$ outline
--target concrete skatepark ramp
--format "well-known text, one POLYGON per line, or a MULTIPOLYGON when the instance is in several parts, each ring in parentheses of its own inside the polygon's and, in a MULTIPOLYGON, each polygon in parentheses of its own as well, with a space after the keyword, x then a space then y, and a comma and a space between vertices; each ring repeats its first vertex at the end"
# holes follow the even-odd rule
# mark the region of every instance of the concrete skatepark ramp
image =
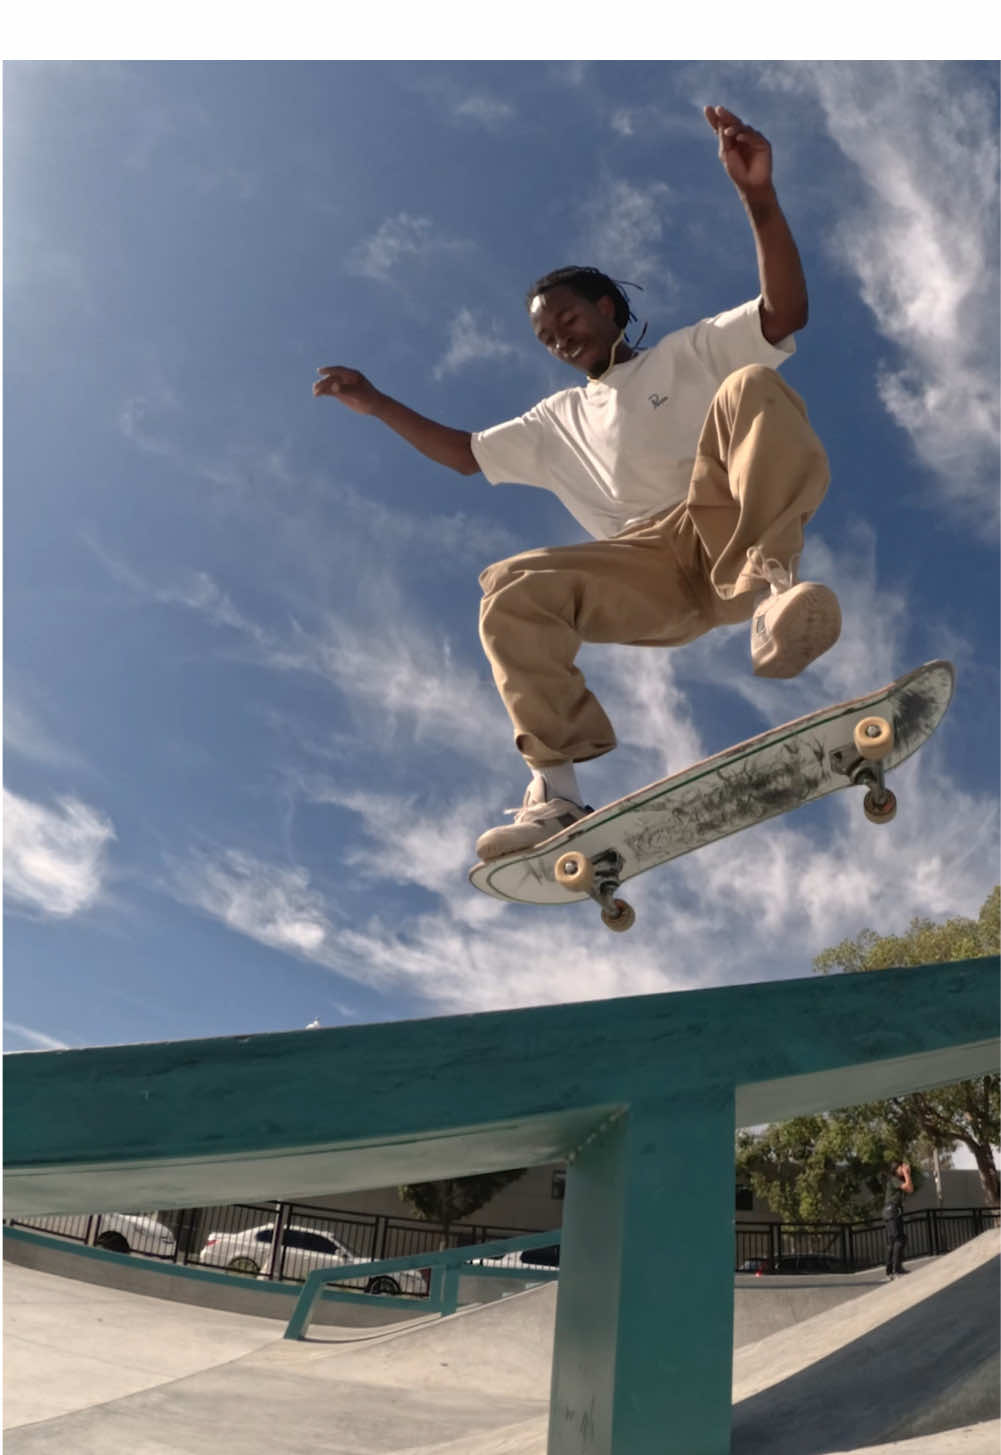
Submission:
MULTIPOLYGON (((734 1373, 733 1455, 825 1455, 924 1436, 933 1438, 935 1455, 946 1455, 952 1430, 999 1420, 999 1234, 987 1232, 947 1256, 913 1267, 909 1275, 736 1352, 734 1373)), ((994 1424, 992 1449, 997 1452, 1000 1426, 994 1424)))
MULTIPOLYGON (((321 1195, 560 1162, 567 1168, 546 1455, 729 1455, 733 1321, 734 1129, 929 1089, 993 1072, 998 1064, 999 962, 992 958, 464 1016, 180 1042, 5 1056, 5 1209, 8 1215, 177 1208, 321 1195), (665 1246, 684 1256, 657 1257, 665 1246)), ((521 1393, 508 1407, 512 1426, 534 1417, 521 1393)), ((426 1448, 432 1438, 409 1427, 398 1451, 426 1448)), ((470 1416, 458 1440, 495 1439, 470 1416)), ((387 1418, 393 1402, 383 1393, 372 1407, 387 1418)), ((321 1419, 325 1451, 331 1451, 331 1428, 321 1419)), ((438 1392, 426 1389, 421 1398, 439 1407, 438 1392)))
MULTIPOLYGON (((302 1343, 283 1340, 281 1322, 177 1305, 8 1265, 7 1291, 5 1447, 15 1455, 215 1455, 221 1447, 252 1455, 542 1455, 546 1449, 557 1284, 549 1284, 442 1320, 421 1318, 387 1331, 324 1328, 302 1343)), ((998 1402, 998 1234, 990 1233, 890 1284, 869 1282, 838 1305, 738 1349, 734 1361, 733 1455, 827 1455, 884 1450, 895 1455, 996 1455, 1001 1433, 998 1402)))

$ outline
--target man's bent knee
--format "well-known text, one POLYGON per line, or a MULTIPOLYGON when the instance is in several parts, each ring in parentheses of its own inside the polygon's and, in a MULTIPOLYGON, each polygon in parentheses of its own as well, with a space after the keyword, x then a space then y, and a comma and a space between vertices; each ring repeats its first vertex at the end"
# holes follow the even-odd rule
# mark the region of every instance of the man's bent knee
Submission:
POLYGON ((478 579, 485 597, 494 593, 531 568, 532 552, 526 552, 492 564, 481 572, 478 579))
POLYGON ((775 368, 761 364, 751 364, 740 368, 727 375, 718 388, 716 399, 728 400, 747 395, 760 398, 763 405, 774 399, 776 389, 787 400, 791 402, 805 415, 805 406, 801 398, 781 376, 775 368))

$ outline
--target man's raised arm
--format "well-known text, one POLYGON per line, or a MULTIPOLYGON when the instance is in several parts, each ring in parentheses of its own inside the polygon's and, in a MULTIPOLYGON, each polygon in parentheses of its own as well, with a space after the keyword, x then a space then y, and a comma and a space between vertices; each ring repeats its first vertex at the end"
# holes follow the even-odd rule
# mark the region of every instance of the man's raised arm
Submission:
POLYGON ((312 387, 314 396, 335 398, 357 413, 374 416, 425 456, 464 475, 472 475, 480 470, 472 451, 470 432, 451 428, 423 416, 375 388, 363 374, 351 367, 331 366, 318 369, 319 377, 312 387))
POLYGON ((775 343, 806 325, 808 314, 807 288, 798 249, 779 205, 773 182, 771 146, 761 133, 745 126, 735 114, 722 107, 706 106, 704 115, 718 137, 720 160, 736 188, 747 211, 755 241, 762 298, 761 311, 762 332, 769 342, 775 343))

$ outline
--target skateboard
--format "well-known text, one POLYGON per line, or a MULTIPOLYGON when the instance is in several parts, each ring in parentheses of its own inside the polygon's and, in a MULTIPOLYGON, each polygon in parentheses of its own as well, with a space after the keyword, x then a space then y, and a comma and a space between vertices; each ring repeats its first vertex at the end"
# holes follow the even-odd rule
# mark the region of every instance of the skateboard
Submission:
POLYGON ((936 729, 950 704, 955 680, 953 664, 939 660, 924 665, 875 692, 810 714, 745 741, 595 811, 537 846, 473 866, 468 875, 475 888, 502 900, 555 906, 591 898, 599 903, 604 924, 613 931, 629 930, 636 918, 631 906, 616 895, 621 883, 646 870, 847 786, 863 788, 865 817, 875 824, 888 824, 896 813, 896 797, 884 782, 886 773, 912 755, 936 729))

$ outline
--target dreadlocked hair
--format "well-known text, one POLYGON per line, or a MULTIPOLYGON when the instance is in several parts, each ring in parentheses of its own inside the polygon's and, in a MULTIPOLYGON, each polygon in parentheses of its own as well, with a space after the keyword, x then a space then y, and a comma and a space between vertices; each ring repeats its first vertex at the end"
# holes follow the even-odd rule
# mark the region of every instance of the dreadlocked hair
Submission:
POLYGON ((620 330, 637 321, 622 287, 642 287, 636 284, 626 283, 620 284, 595 267, 570 265, 555 270, 538 279, 526 296, 526 305, 529 309, 533 300, 558 286, 566 286, 578 296, 594 303, 604 295, 612 298, 615 310, 614 319, 620 330))

